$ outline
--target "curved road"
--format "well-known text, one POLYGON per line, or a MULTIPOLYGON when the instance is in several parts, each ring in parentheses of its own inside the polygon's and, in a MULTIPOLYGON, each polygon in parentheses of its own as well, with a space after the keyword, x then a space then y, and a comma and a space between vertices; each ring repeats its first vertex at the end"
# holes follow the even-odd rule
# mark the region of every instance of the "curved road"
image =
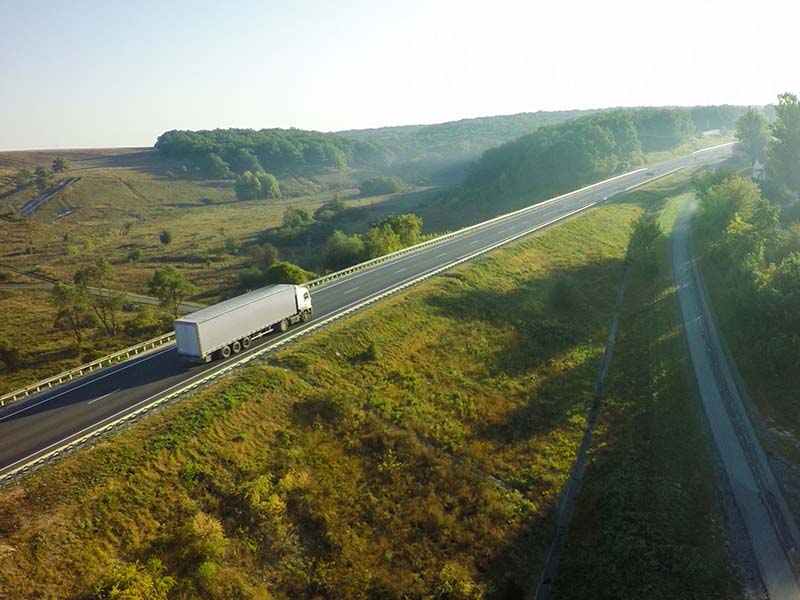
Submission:
MULTIPOLYGON (((189 367, 177 360, 175 349, 170 347, 103 370, 65 385, 39 393, 0 410, 0 475, 13 470, 41 455, 153 401, 168 392, 224 366, 224 361, 189 367)), ((336 280, 313 290, 312 294, 315 313, 314 321, 331 315, 478 251, 518 237, 586 209, 615 195, 646 183, 656 177, 684 167, 716 162, 730 155, 730 146, 726 145, 660 164, 647 171, 643 169, 590 186, 550 202, 541 204, 490 225, 336 280)), ((277 334, 261 338, 250 352, 281 339, 277 334)))

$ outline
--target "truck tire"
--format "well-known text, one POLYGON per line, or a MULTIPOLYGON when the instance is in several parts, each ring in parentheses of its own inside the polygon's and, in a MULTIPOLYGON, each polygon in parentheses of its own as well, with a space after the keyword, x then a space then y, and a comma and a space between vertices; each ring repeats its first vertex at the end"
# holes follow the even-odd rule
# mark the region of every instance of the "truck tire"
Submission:
POLYGON ((232 342, 232 350, 233 354, 237 354, 242 350, 242 346, 239 340, 232 342))
POLYGON ((251 341, 250 337, 246 337, 241 340, 241 342, 242 348, 246 350, 250 347, 251 343, 251 341))
POLYGON ((282 319, 278 325, 278 328, 280 332, 285 332, 289 329, 289 324, 287 319, 282 319))
POLYGON ((300 321, 303 323, 307 322, 310 318, 310 312, 308 311, 303 311, 300 317, 300 321))
POLYGON ((226 345, 219 349, 220 356, 224 359, 225 359, 229 358, 231 354, 231 350, 230 346, 226 345))

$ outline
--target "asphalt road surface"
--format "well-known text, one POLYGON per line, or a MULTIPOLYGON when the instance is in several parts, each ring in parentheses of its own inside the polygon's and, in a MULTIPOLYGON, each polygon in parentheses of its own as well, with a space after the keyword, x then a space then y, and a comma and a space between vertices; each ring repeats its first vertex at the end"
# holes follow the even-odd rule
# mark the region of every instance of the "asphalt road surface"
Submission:
MULTIPOLYGON (((190 366, 177 360, 174 345, 105 369, 87 377, 39 393, 0 410, 0 474, 10 471, 41 455, 153 401, 163 394, 225 365, 221 362, 190 366)), ((533 207, 506 220, 501 220, 491 225, 331 282, 311 291, 315 314, 313 321, 334 314, 362 301, 456 260, 574 213, 680 167, 714 163, 730 155, 730 145, 669 161, 660 165, 628 174, 577 192, 557 201, 533 207)), ((280 335, 268 335, 255 342, 250 352, 280 339, 280 335)))
POLYGON ((678 217, 673 233, 673 254, 674 274, 679 296, 690 354, 708 423, 736 503, 746 528, 763 583, 771 600, 800 599, 800 591, 792 562, 797 559, 797 529, 754 432, 733 379, 708 306, 691 249, 691 218, 697 204, 694 200, 685 204, 678 217))

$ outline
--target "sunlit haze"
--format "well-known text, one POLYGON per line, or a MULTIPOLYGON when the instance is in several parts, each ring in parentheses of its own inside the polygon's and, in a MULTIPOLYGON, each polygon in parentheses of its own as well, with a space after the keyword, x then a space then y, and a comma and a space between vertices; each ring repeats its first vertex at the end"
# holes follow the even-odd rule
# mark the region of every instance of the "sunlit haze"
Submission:
POLYGON ((328 2, 307 0, 295 2, 96 2, 5 1, 0 2, 0 90, 0 149, 130 146, 150 146, 164 130, 228 127, 294 127, 326 131, 454 120, 463 118, 543 110, 640 105, 757 104, 774 103, 779 92, 800 90, 800 72, 796 67, 796 24, 788 2, 673 1, 659 4, 629 1, 491 2, 328 2))

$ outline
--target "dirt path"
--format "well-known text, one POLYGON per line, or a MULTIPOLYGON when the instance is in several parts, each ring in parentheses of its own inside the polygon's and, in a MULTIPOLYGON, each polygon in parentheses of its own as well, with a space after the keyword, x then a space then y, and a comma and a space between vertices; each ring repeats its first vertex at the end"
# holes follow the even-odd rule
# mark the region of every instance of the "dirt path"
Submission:
POLYGON ((745 526, 764 586, 772 600, 800 599, 798 542, 800 536, 756 436, 728 366, 704 292, 692 248, 691 221, 697 203, 693 199, 682 207, 673 231, 673 266, 690 354, 709 427, 738 509, 745 526))

